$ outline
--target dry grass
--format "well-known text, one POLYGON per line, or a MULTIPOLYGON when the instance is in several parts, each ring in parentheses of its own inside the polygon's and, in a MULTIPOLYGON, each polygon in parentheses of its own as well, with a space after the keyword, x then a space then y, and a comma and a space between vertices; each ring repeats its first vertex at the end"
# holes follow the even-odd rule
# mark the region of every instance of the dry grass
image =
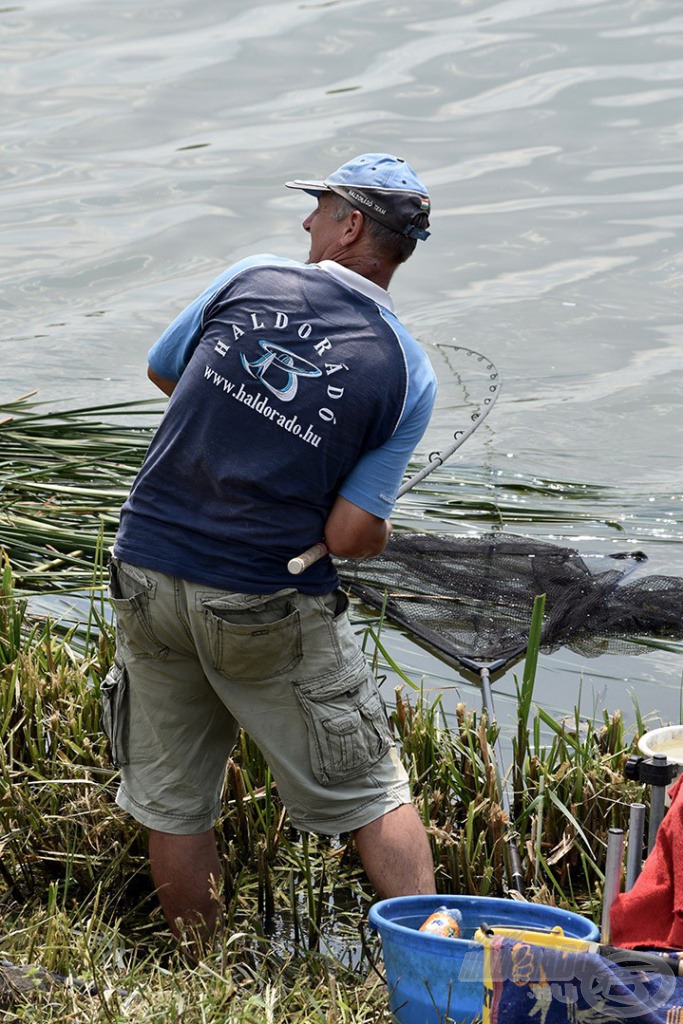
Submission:
MULTIPOLYGON (((226 777, 224 812, 217 828, 225 871, 225 937, 218 950, 193 966, 184 961, 165 930, 147 872, 143 830, 114 804, 116 780, 99 727, 99 686, 113 655, 112 631, 94 611, 89 631, 58 631, 50 621, 28 615, 25 602, 14 595, 11 569, 5 564, 0 599, 0 655, 2 735, 0 762, 2 917, 0 1006, 7 1020, 35 1020, 38 1002, 42 1021, 354 1021, 387 1021, 384 987, 366 983, 371 964, 362 952, 359 928, 372 898, 353 848, 342 836, 337 842, 301 836, 292 830, 262 757, 246 735, 242 738, 226 777), (82 984, 53 978, 40 971, 81 979, 82 984)), ((578 738, 578 729, 558 729, 547 746, 541 745, 538 712, 526 734, 522 789, 515 794, 517 823, 527 855, 527 880, 535 898, 595 915, 601 899, 601 871, 607 827, 626 824, 629 799, 642 796, 640 787, 623 782, 622 765, 629 748, 618 715, 578 738)), ((454 722, 447 723, 440 704, 397 691, 392 719, 398 748, 413 780, 415 799, 431 835, 440 892, 504 895, 504 816, 498 804, 491 746, 496 732, 477 713, 460 705, 454 722)))
MULTIPOLYGON (((385 989, 370 969, 378 942, 361 927, 373 898, 350 843, 303 837, 291 828, 260 752, 244 735, 226 777, 223 815, 216 826, 225 872, 224 940, 196 964, 185 961, 165 929, 147 872, 144 831, 113 803, 117 782, 99 726, 99 688, 113 657, 113 638, 102 590, 104 552, 113 538, 117 511, 151 436, 151 426, 111 426, 112 417, 132 418, 135 407, 48 414, 21 401, 4 410, 10 418, 0 424, 0 517, 5 550, 0 568, 0 827, 0 1021, 95 1022, 143 1021, 147 1024, 270 1021, 335 1024, 390 1021, 385 989), (73 591, 92 596, 78 623, 71 626, 29 612, 26 596, 73 591)), ((607 829, 627 825, 629 801, 643 798, 642 787, 623 781, 623 764, 632 747, 618 714, 606 717, 600 728, 580 720, 561 727, 533 706, 534 649, 533 644, 519 691, 519 723, 514 750, 514 811, 531 897, 598 917, 607 829)), ((499 804, 491 750, 497 727, 463 704, 448 722, 439 700, 429 703, 414 680, 390 702, 397 747, 411 777, 416 802, 430 834, 440 892, 504 895, 505 818, 499 804)), ((373 620, 367 651, 380 675, 388 663, 373 647, 378 621, 373 620)))

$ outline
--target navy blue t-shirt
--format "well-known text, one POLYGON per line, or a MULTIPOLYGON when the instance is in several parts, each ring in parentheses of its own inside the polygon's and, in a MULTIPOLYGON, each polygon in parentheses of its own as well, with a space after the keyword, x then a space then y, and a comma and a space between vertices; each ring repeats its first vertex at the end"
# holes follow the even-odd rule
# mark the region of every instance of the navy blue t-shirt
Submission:
POLYGON ((325 522, 338 493, 376 515, 389 516, 409 456, 425 430, 434 400, 435 379, 426 356, 394 315, 386 292, 336 264, 304 265, 275 257, 257 257, 232 266, 173 322, 149 354, 150 367, 161 376, 179 381, 123 510, 114 551, 123 560, 202 584, 240 592, 265 593, 294 585, 305 593, 328 593, 338 581, 329 557, 294 578, 287 571, 288 560, 322 538, 325 522))

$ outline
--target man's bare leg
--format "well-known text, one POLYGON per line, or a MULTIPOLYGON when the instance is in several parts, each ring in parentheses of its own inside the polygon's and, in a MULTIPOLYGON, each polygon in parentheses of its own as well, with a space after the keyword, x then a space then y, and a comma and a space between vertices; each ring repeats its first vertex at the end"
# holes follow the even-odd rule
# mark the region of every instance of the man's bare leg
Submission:
POLYGON ((413 804, 405 804, 357 830, 354 834, 355 845, 368 878, 380 898, 391 898, 404 895, 431 894, 435 892, 434 868, 429 841, 423 824, 413 804))
POLYGON ((220 867, 213 829, 196 835, 178 835, 149 830, 149 857, 153 881, 166 919, 175 937, 181 937, 182 931, 176 922, 180 919, 185 929, 198 931, 207 939, 215 933, 219 906, 216 896, 220 875, 220 867))

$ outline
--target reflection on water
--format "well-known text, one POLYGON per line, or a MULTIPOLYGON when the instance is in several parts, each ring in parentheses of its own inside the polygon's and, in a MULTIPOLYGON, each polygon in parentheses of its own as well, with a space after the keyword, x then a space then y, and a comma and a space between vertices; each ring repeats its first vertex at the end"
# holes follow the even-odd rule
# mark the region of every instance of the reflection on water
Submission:
MULTIPOLYGON (((173 315, 227 263, 250 252, 273 251, 303 259, 308 248, 299 224, 308 211, 307 200, 280 187, 287 178, 328 172, 356 151, 394 150, 410 160, 433 189, 433 236, 395 280, 394 297, 406 322, 427 345, 454 341, 485 353, 499 368, 505 391, 492 415, 449 465, 399 505, 397 523, 470 533, 493 520, 588 551, 637 546, 647 551, 651 570, 683 575, 681 466, 683 365, 680 324, 683 132, 683 20, 676 0, 431 0, 401 6, 385 0, 289 1, 246 7, 238 2, 127 0, 114 5, 34 0, 0 9, 6 73, 0 136, 0 196, 4 242, 0 255, 1 399, 33 390, 67 404, 147 396, 146 350, 173 315)), ((629 689, 636 693, 642 710, 677 720, 681 666, 675 655, 656 653, 636 659, 603 659, 587 664, 561 654, 541 662, 539 700, 564 710, 578 697, 629 710, 629 689)), ((420 456, 448 442, 457 408, 448 372, 444 370, 437 414, 420 456)), ((431 685, 460 685, 434 661, 394 633, 399 656, 429 675, 431 685)), ((502 702, 514 690, 509 679, 499 684, 502 702)))

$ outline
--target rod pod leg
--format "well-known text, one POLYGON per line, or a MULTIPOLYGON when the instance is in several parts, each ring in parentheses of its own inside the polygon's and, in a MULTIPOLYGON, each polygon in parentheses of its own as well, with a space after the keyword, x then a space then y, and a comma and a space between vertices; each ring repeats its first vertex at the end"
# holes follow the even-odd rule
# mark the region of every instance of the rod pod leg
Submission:
MULTIPOLYGON (((658 831, 665 814, 665 810, 666 784, 662 785, 651 785, 650 814, 648 832, 648 854, 651 853, 655 843, 658 831)), ((654 754, 652 758, 652 762, 656 768, 666 768, 668 763, 665 755, 654 754)))
POLYGON ((608 834, 601 925, 601 943, 610 945, 611 941, 611 932, 610 913, 612 905, 620 890, 624 835, 622 829, 610 828, 608 834))
POLYGON ((633 886, 639 875, 642 868, 643 847, 645 820, 645 805, 641 803, 631 803, 630 808, 625 887, 625 891, 629 891, 633 886))

